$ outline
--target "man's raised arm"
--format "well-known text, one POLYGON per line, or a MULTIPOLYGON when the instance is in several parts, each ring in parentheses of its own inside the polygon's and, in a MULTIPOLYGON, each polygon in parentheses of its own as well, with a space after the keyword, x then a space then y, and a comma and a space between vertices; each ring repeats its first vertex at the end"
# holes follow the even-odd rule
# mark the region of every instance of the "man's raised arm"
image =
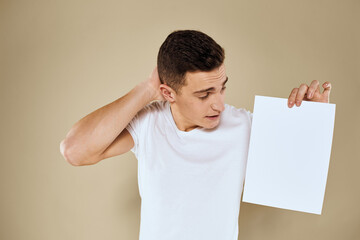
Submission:
POLYGON ((66 160, 71 164, 75 166, 90 165, 94 164, 102 160, 101 156, 105 150, 110 149, 112 144, 117 144, 116 149, 116 153, 113 149, 112 156, 118 155, 129 151, 133 145, 133 141, 130 135, 125 128, 137 113, 145 106, 153 100, 163 100, 160 92, 158 88, 160 81, 158 77, 157 68, 155 68, 147 80, 140 83, 125 95, 118 99, 98 109, 84 117, 74 124, 64 139, 60 144, 60 151, 66 160))

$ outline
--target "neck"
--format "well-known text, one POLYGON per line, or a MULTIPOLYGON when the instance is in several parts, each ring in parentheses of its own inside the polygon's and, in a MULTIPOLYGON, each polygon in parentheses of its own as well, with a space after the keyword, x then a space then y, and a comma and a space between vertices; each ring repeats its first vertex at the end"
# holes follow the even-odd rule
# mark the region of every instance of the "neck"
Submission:
POLYGON ((179 130, 186 132, 188 132, 198 127, 197 125, 191 125, 186 123, 186 120, 179 111, 176 105, 170 103, 170 111, 172 115, 176 125, 179 130))

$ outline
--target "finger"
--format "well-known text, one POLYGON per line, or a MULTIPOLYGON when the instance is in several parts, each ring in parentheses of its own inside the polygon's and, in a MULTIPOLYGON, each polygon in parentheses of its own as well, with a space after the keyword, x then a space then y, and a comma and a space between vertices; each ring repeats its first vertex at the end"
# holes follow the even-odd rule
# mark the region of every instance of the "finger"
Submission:
POLYGON ((313 80, 311 83, 311 84, 306 94, 308 99, 311 99, 314 95, 315 92, 319 86, 319 81, 317 80, 313 80))
POLYGON ((322 85, 324 89, 323 93, 325 97, 327 100, 328 103, 329 101, 329 100, 331 89, 332 87, 330 82, 326 82, 322 85))
POLYGON ((288 106, 289 108, 293 107, 293 106, 295 102, 295 98, 299 89, 298 88, 294 88, 291 92, 288 98, 288 106))
POLYGON ((295 101, 296 106, 300 107, 298 106, 300 106, 302 101, 304 98, 304 96, 307 91, 309 87, 305 84, 304 83, 300 85, 299 90, 296 96, 295 101))

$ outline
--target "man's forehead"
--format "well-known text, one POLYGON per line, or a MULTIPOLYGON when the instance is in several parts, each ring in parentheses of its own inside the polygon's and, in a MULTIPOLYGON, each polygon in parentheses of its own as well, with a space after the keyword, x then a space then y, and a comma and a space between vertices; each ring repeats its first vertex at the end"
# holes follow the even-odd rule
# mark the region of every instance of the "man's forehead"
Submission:
POLYGON ((224 65, 223 65, 218 68, 208 72, 202 71, 195 72, 189 73, 186 74, 186 78, 187 88, 193 90, 193 91, 200 90, 201 90, 205 87, 215 87, 218 85, 223 83, 227 78, 225 69, 224 65))

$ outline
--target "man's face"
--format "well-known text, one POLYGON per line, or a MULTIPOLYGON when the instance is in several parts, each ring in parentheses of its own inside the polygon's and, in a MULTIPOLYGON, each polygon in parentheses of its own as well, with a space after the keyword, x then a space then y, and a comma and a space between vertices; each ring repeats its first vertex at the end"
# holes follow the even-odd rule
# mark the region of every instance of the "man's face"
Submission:
POLYGON ((181 88, 181 95, 175 95, 174 100, 171 104, 171 110, 178 128, 183 131, 189 131, 199 126, 208 129, 216 127, 220 121, 220 115, 224 110, 225 84, 228 78, 227 78, 224 63, 220 67, 208 72, 204 72, 200 71, 186 74, 186 81, 187 85, 181 88), (216 117, 209 117, 211 116, 218 116, 216 117))

